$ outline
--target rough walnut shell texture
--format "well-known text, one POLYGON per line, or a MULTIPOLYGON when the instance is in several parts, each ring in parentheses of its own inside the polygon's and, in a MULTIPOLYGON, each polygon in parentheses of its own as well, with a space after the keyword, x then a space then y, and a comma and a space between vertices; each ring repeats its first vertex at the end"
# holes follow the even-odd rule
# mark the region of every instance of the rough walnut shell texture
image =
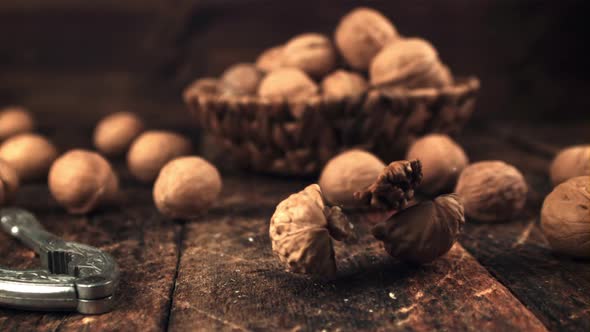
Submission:
POLYGON ((318 93, 318 85, 302 71, 296 68, 280 68, 270 73, 264 78, 259 87, 258 94, 263 97, 276 98, 283 98, 289 100, 294 100, 306 98, 317 95, 318 93))
POLYGON ((0 207, 7 202, 10 202, 14 197, 19 187, 20 182, 19 181, 18 175, 14 169, 10 165, 4 161, 0 159, 0 189, 1 193, 0 198, 0 207))
POLYGON ((379 158, 368 152, 361 150, 351 150, 342 153, 333 158, 327 163, 322 172, 319 180, 319 184, 326 200, 332 204, 338 205, 347 208, 363 207, 365 205, 354 198, 354 193, 363 190, 373 183, 386 166, 379 158))
POLYGON ((321 34, 315 33, 306 33, 292 38, 284 47, 282 53, 282 67, 294 67, 300 69, 310 76, 316 78, 321 78, 333 70, 336 65, 336 51, 329 38, 321 34))
POLYGON ((553 250, 562 253, 577 257, 582 257, 586 258, 590 257, 590 176, 580 176, 568 180, 559 185, 548 195, 544 201, 541 213, 541 223, 542 229, 553 250))
POLYGON ((119 185, 118 179, 111 166, 107 160, 97 153, 90 151, 76 149, 69 151, 57 159, 53 164, 49 173, 48 181, 50 190, 53 196, 59 204, 66 208, 71 213, 80 214, 87 213, 93 210, 101 204, 114 201, 117 196, 119 185))
POLYGON ((231 95, 255 95, 257 91, 260 82, 263 76, 262 72, 253 64, 245 63, 239 63, 228 68, 222 75, 220 79, 224 93, 231 95))
POLYGON ((94 133, 94 144, 100 152, 107 156, 119 156, 125 153, 133 141, 144 129, 143 121, 136 115, 130 112, 118 112, 107 116, 100 121, 96 127, 94 133))
POLYGON ((459 176, 462 171, 468 164, 468 159, 463 149, 447 135, 437 134, 432 134, 423 137, 414 142, 408 151, 406 158, 407 160, 420 159, 422 166, 423 178, 418 190, 430 194, 436 194, 445 191, 449 191, 453 189, 459 176))
POLYGON ((0 159, 2 159, 15 169, 21 182, 40 179, 45 177, 52 163, 56 158, 58 154, 57 150, 53 144, 46 138, 40 135, 35 134, 23 133, 12 137, 6 140, 0 147, 0 159))
POLYGON ((276 46, 268 49, 261 53, 257 59, 255 64, 258 69, 264 72, 270 72, 281 67, 282 63, 282 59, 283 45, 279 46, 276 46))
POLYGON ((328 221, 325 214, 325 206, 322 199, 320 189, 317 183, 306 187, 303 191, 293 194, 279 204, 271 218, 269 233, 272 243, 272 248, 280 261, 286 265, 288 270, 295 273, 311 274, 326 277, 333 277, 336 272, 336 264, 332 241, 328 228, 328 221))
POLYGON ((414 189, 421 183, 422 175, 422 167, 419 160, 415 160, 409 161, 404 160, 400 161, 395 161, 389 164, 372 184, 363 190, 355 193, 355 197, 359 202, 365 206, 377 209, 392 210, 403 209, 414 196, 414 189))
POLYGON ((11 106, 0 110, 0 141, 8 138, 15 135, 27 132, 32 132, 35 126, 34 121, 32 116, 25 108, 18 106, 11 106))
POLYGON ((171 161, 162 168, 154 185, 153 192, 153 196, 156 206, 161 213, 172 218, 183 218, 187 219, 200 215, 214 203, 222 189, 222 182, 221 177, 217 169, 207 161, 199 157, 192 156, 178 158, 171 161))
POLYGON ((485 222, 506 221, 518 215, 521 211, 525 204, 528 190, 526 182, 523 176, 516 168, 501 161, 482 161, 467 166, 461 174, 456 185, 455 192, 462 198, 465 210, 467 216, 476 220, 485 222))
POLYGON ((434 201, 425 201, 410 207, 392 216, 389 220, 374 227, 373 233, 376 238, 384 242, 385 249, 391 256, 414 263, 428 263, 447 253, 456 241, 461 231, 462 226, 465 222, 463 206, 458 196, 454 194, 438 196, 434 201))
POLYGON ((329 98, 339 99, 356 97, 361 95, 367 91, 368 87, 368 83, 362 76, 357 73, 343 70, 337 70, 327 76, 322 80, 321 85, 323 95, 329 98))
POLYGON ((567 148, 561 151, 554 159, 550 167, 550 173, 552 182, 554 186, 559 184, 571 178, 579 176, 590 175, 590 145, 581 145, 567 148))
POLYGON ((145 182, 153 181, 158 175, 163 166, 171 160, 181 156, 188 155, 192 152, 192 145, 190 141, 184 137, 175 133, 164 131, 146 131, 135 140, 128 152, 127 158, 127 162, 130 172, 138 179, 145 182))
POLYGON ((448 70, 439 60, 437 50, 428 42, 419 38, 409 38, 400 40, 385 47, 376 55, 371 64, 370 69, 370 81, 373 86, 398 86, 410 89, 416 88, 441 87, 450 84, 448 70))
POLYGON ((385 45, 396 41, 399 37, 395 28, 391 22, 380 13, 372 9, 362 7, 354 10, 342 18, 335 32, 335 42, 340 52, 348 64, 354 69, 364 71, 368 69, 371 62, 375 56, 385 45))

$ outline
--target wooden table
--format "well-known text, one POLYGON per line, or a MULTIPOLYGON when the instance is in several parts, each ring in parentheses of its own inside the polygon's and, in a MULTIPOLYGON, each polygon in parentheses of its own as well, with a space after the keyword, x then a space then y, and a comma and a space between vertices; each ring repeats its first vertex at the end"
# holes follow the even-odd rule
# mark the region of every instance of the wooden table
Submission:
MULTIPOLYGON (((590 263, 552 254, 539 228, 539 211, 543 198, 550 190, 547 168, 558 146, 589 141, 590 124, 554 125, 471 124, 459 139, 472 160, 503 159, 522 170, 531 188, 526 212, 518 220, 498 225, 467 223, 460 240, 446 256, 429 265, 414 268, 389 258, 378 243, 365 236, 350 247, 336 246, 340 275, 334 282, 324 282, 286 273, 271 253, 267 224, 277 202, 315 180, 278 178, 224 171, 224 189, 218 204, 203 217, 182 224, 158 215, 152 201, 151 187, 132 181, 121 160, 114 163, 121 176, 125 198, 120 207, 102 210, 85 216, 69 216, 51 198, 45 183, 25 184, 18 195, 16 204, 33 211, 47 228, 66 239, 87 243, 107 251, 117 259, 122 271, 117 305, 112 312, 98 316, 85 316, 69 313, 39 313, 0 309, 0 331, 103 331, 274 330, 302 331, 401 330, 426 331, 432 330, 559 331, 590 331, 590 263)), ((72 109, 41 114, 41 131, 49 136, 64 150, 76 146, 89 147, 92 122, 101 114, 72 116, 76 110, 72 109)), ((4 234, 0 234, 0 264, 16 268, 27 268, 39 263, 32 252, 4 234)), ((183 121, 169 120, 167 126, 186 133, 192 130, 183 121)), ((162 123, 153 112, 153 123, 162 123)))

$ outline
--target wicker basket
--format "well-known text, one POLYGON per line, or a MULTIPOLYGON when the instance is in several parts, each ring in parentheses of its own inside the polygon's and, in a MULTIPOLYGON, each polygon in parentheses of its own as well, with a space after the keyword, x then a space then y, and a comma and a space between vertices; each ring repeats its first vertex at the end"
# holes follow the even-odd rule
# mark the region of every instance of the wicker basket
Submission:
POLYGON ((210 90, 190 87, 184 92, 184 100, 202 128, 214 136, 224 150, 230 153, 239 164, 249 169, 263 172, 286 175, 312 175, 318 173, 329 159, 343 150, 355 147, 372 151, 386 162, 402 158, 407 148, 416 138, 432 132, 445 133, 451 135, 458 133, 473 112, 479 85, 478 78, 459 79, 454 85, 440 89, 424 89, 408 90, 380 88, 371 90, 359 97, 337 100, 318 97, 297 101, 275 100, 253 96, 230 96, 214 93, 210 90))

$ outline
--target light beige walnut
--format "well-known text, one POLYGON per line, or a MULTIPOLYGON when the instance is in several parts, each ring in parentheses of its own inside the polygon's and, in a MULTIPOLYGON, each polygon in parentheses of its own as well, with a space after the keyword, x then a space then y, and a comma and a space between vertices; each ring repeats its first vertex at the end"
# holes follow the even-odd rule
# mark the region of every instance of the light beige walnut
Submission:
POLYGON ((253 64, 245 63, 238 63, 225 70, 220 79, 224 93, 231 95, 256 95, 258 88, 264 74, 253 64))
POLYGON ((339 208, 326 206, 323 200, 321 190, 317 183, 307 187, 300 192, 293 194, 279 204, 271 218, 269 231, 273 251, 290 272, 308 274, 329 278, 336 274, 336 262, 333 248, 332 239, 341 240, 354 236, 352 226, 341 212, 339 208))
POLYGON ((501 161, 482 161, 467 166, 460 175, 456 186, 455 191, 461 198, 463 202, 466 215, 478 221, 489 222, 496 222, 507 221, 516 216, 521 212, 526 202, 528 187, 523 175, 514 167, 501 161))
POLYGON ((321 83, 321 87, 323 95, 330 98, 339 99, 354 97, 358 97, 367 91, 368 83, 360 74, 344 70, 337 70, 324 78, 321 83))
POLYGON ((294 67, 300 69, 310 76, 316 78, 321 78, 334 69, 336 65, 336 51, 329 38, 321 34, 315 33, 306 33, 297 36, 288 41, 283 50, 281 67, 294 67))
POLYGON ((296 68, 280 68, 268 74, 262 81, 258 90, 258 95, 262 97, 275 98, 282 98, 288 100, 299 100, 317 95, 319 90, 317 84, 302 71, 296 68))
POLYGON ((371 63, 370 68, 370 83, 374 86, 390 86, 401 87, 409 89, 433 87, 437 88, 452 84, 452 78, 448 69, 439 60, 437 51, 428 41, 418 38, 408 38, 402 39, 383 48, 375 57, 371 63))
POLYGON ((560 151, 553 161, 550 167, 550 174, 553 185, 555 186, 571 178, 586 175, 590 175, 590 145, 581 145, 577 146, 573 146, 560 151))
POLYGON ((586 258, 590 257, 590 176, 581 176, 572 178, 560 184, 545 198, 541 212, 541 223, 542 229, 553 250, 562 253, 576 257, 581 257, 586 258))
POLYGON ((199 157, 193 156, 188 156, 175 159, 166 164, 160 172, 153 188, 153 198, 157 208, 162 214, 172 218, 181 218, 188 219, 200 215, 205 211, 217 200, 222 188, 222 182, 221 177, 217 169, 207 161, 199 157))
POLYGON ((377 239, 383 241, 386 250, 391 256, 414 263, 426 263, 431 262, 447 253, 456 241, 465 222, 463 206, 458 196, 454 194, 440 196, 433 200, 424 201, 407 208, 392 216, 389 220, 374 227, 373 234, 377 239))
POLYGON ((131 174, 139 180, 145 182, 149 182, 155 180, 163 166, 170 161, 178 157, 191 154, 192 150, 192 145, 190 141, 181 135, 172 132, 156 130, 152 130, 143 133, 135 139, 130 148, 127 155, 127 164, 131 174))
POLYGON ((393 24, 384 16, 376 10, 364 7, 360 7, 355 9, 343 17, 337 27, 335 33, 335 42, 338 49, 346 61, 352 68, 363 71, 367 70, 372 60, 381 49, 387 44, 394 43, 400 38, 393 24))
POLYGON ((279 46, 271 47, 260 54, 256 61, 256 67, 260 70, 264 72, 270 72, 281 67, 282 63, 283 46, 281 45, 279 46))
POLYGON ((23 133, 34 131, 35 123, 32 114, 28 110, 23 107, 17 106, 10 106, 0 110, 0 141, 4 140, 12 136, 23 133))
POLYGON ((97 153, 85 150, 76 149, 67 152, 58 158, 51 167, 48 180, 49 188, 56 201, 71 213, 78 214, 88 213, 101 205, 114 202, 117 198, 119 186, 118 178, 107 160, 97 153))
POLYGON ((106 156, 119 156, 125 154, 133 141, 144 129, 143 121, 135 114, 130 112, 117 112, 103 118, 97 125, 94 131, 93 141, 97 149, 106 156))
POLYGON ((18 175, 14 169, 7 163, 0 158, 0 206, 3 206, 6 202, 11 202, 15 195, 18 190, 20 183, 18 175))
POLYGON ((59 153, 53 144, 46 138, 37 134, 24 133, 12 137, 6 140, 0 147, 0 158, 9 164, 17 173, 21 182, 32 180, 37 180, 45 177, 51 165, 59 153))
POLYGON ((406 157, 407 160, 417 159, 421 160, 423 177, 418 190, 430 194, 435 194, 447 191, 451 191, 454 187, 459 176, 468 163, 468 159, 463 149, 453 140, 449 136, 441 134, 432 134, 423 137, 414 142, 407 152, 406 157))
POLYGON ((355 199, 354 193, 363 190, 374 182, 384 169, 386 165, 378 158, 371 153, 361 150, 354 149, 341 153, 330 160, 325 166, 320 176, 319 183, 324 196, 329 203, 351 209, 363 207, 365 205, 355 199))

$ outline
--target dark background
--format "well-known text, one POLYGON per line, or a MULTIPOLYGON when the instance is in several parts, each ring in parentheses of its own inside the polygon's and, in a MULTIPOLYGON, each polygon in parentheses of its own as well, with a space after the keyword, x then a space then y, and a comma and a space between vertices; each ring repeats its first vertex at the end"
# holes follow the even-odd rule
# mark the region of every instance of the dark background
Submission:
POLYGON ((585 1, 514 1, 468 0, 430 1, 331 1, 211 0, 113 0, 91 1, 65 0, 2 0, 0 4, 0 105, 19 103, 30 107, 47 124, 63 120, 49 115, 57 112, 85 119, 89 125, 104 113, 123 108, 136 110, 155 123, 166 125, 188 119, 180 100, 181 89, 193 79, 205 75, 217 75, 227 66, 238 61, 253 61, 259 52, 268 47, 283 42, 298 33, 316 31, 331 34, 340 17, 354 7, 364 5, 379 9, 392 20, 402 34, 421 36, 431 41, 456 75, 476 75, 481 79, 482 88, 474 121, 496 121, 508 119, 515 122, 577 121, 590 119, 589 85, 590 58, 585 51, 588 37, 585 27, 589 6, 585 1))

